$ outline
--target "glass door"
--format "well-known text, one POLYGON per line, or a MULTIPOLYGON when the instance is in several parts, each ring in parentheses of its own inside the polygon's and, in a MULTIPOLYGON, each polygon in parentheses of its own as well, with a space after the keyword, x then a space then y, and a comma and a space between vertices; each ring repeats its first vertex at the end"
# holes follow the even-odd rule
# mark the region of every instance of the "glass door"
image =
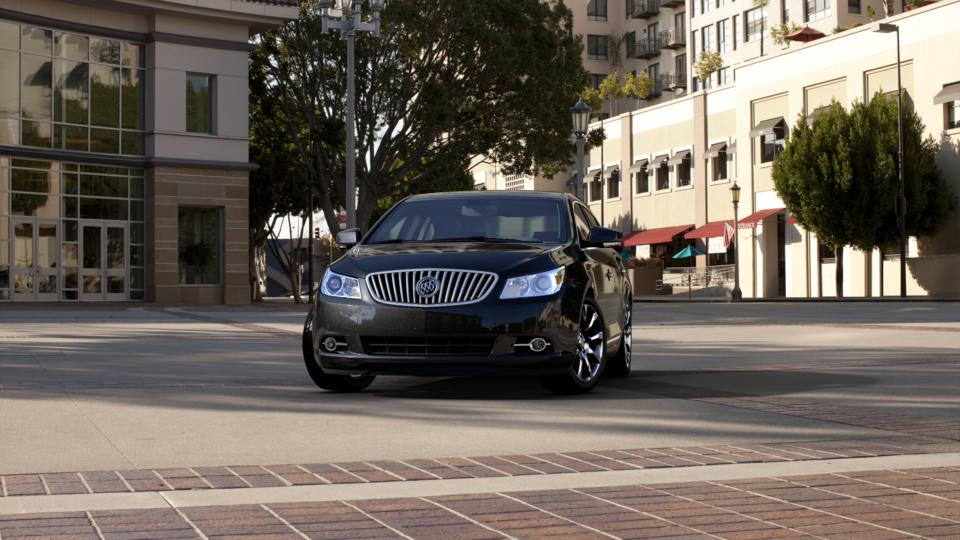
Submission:
POLYGON ((80 222, 80 301, 124 301, 128 300, 127 273, 127 228, 125 224, 115 224, 99 222, 80 222))
POLYGON ((21 220, 13 220, 14 235, 13 256, 13 300, 18 301, 58 301, 59 281, 58 253, 59 249, 58 222, 50 221, 25 219, 21 220))
POLYGON ((99 224, 84 223, 80 224, 80 264, 80 301, 104 301, 103 270, 103 226, 99 224))

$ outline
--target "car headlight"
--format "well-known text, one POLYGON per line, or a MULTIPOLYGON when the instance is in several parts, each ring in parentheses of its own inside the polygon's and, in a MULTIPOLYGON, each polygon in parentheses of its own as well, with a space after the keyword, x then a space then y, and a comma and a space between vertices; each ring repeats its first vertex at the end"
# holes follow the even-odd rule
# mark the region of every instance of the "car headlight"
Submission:
POLYGON ((524 276, 509 278, 499 298, 503 299, 526 298, 532 297, 547 296, 557 293, 561 288, 564 280, 565 272, 565 268, 561 267, 540 273, 524 276))
POLYGON ((324 274, 321 284, 321 293, 328 296, 344 298, 361 299, 360 281, 356 278, 340 275, 327 269, 324 274))

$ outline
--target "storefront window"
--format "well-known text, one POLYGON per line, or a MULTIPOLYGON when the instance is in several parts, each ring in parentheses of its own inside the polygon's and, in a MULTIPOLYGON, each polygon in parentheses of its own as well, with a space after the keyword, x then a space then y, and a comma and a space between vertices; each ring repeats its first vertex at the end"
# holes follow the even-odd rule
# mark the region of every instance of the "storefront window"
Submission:
POLYGON ((221 285, 221 251, 222 241, 221 211, 215 208, 180 207, 178 223, 179 255, 179 282, 183 285, 221 285))
POLYGON ((69 33, 0 20, 0 84, 0 144, 7 144, 113 154, 143 155, 143 138, 145 53, 143 45, 124 41, 69 33))

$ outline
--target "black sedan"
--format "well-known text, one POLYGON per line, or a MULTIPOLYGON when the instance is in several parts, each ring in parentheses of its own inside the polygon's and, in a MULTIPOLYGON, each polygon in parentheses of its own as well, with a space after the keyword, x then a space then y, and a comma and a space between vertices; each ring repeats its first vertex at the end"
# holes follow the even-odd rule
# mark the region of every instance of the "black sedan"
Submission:
POLYGON ((362 391, 380 374, 438 376, 493 373, 537 374, 546 387, 560 393, 584 393, 593 389, 602 375, 627 376, 631 368, 631 291, 618 250, 623 245, 620 232, 600 227, 590 210, 569 194, 522 192, 467 192, 412 196, 394 205, 361 240, 359 229, 342 230, 336 239, 347 253, 327 268, 303 332, 303 351, 308 373, 320 388, 338 391, 362 391))

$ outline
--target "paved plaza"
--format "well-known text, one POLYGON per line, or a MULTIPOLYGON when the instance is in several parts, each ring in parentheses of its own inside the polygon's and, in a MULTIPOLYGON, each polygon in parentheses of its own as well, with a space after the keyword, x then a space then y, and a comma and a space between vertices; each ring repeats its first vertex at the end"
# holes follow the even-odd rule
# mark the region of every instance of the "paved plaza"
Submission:
POLYGON ((932 302, 824 302, 820 303, 637 303, 634 373, 629 379, 605 380, 591 396, 556 396, 542 389, 535 379, 383 377, 363 394, 329 394, 312 386, 303 368, 298 337, 306 308, 285 303, 237 308, 211 307, 12 305, 0 306, 0 539, 34 535, 101 538, 216 537, 249 534, 296 538, 359 537, 465 538, 592 537, 853 538, 960 537, 960 311, 960 304, 932 302))

